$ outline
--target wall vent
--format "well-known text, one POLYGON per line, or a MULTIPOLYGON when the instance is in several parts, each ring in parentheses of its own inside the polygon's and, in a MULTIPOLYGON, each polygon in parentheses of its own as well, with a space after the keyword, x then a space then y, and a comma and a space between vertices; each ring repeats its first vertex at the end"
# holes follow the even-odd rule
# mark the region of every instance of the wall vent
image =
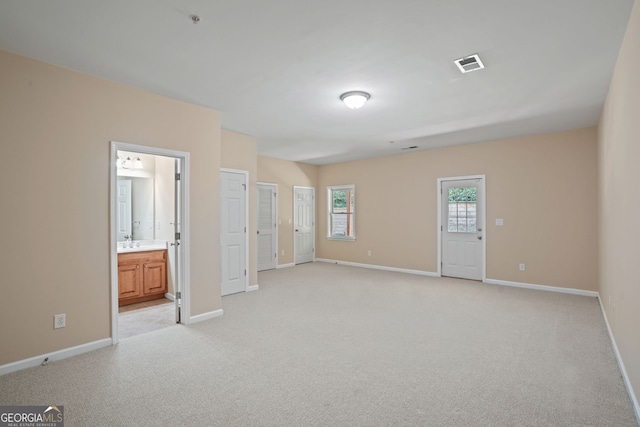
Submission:
POLYGON ((459 69, 462 73, 466 73, 477 70, 485 68, 478 54, 475 54, 468 56, 454 60, 454 62, 459 69))

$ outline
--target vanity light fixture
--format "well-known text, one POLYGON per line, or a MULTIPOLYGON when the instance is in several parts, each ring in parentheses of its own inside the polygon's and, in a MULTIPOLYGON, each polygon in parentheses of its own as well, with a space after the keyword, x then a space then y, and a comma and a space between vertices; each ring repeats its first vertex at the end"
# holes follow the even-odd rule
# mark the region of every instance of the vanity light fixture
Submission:
POLYGON ((139 158, 141 157, 136 157, 132 162, 132 169, 143 169, 144 167, 141 159, 139 158))
POLYGON ((139 156, 132 160, 130 156, 123 160, 120 156, 119 154, 117 157, 117 166, 118 168, 129 169, 144 169, 144 166, 142 161, 140 157, 139 156))
POLYGON ((348 108, 353 109, 358 109, 362 107, 370 97, 369 93, 361 91, 351 91, 341 94, 340 98, 348 108))

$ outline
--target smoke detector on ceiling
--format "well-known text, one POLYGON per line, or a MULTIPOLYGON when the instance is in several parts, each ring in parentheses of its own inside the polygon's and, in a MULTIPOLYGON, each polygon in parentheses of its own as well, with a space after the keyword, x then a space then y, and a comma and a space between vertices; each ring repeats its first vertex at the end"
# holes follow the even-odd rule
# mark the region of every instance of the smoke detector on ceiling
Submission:
POLYGON ((478 54, 471 55, 461 58, 454 60, 454 62, 459 69, 462 73, 466 73, 477 70, 485 68, 478 54))

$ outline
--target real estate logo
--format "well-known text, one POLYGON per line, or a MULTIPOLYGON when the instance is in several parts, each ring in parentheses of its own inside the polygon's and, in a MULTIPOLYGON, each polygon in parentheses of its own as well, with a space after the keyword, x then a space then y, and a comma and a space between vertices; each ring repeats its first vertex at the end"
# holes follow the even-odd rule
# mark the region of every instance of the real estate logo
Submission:
POLYGON ((0 427, 64 427, 64 406, 0 406, 0 427))

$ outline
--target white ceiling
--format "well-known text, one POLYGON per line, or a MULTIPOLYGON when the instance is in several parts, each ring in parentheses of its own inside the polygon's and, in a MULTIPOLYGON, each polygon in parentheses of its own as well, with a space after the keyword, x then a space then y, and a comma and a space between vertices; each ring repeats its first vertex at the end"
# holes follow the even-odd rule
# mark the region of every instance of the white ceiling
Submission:
POLYGON ((0 49, 6 50, 221 111, 223 128, 255 136, 260 155, 318 164, 400 153, 403 147, 418 145, 418 150, 584 127, 596 126, 634 0, 335 0, 311 1, 293 0, 45 0, 7 0, 0 2, 0 49), (361 110, 348 110, 339 99, 341 92, 364 89, 372 97, 361 110), (487 69, 461 75, 452 60, 478 52, 487 69), (189 16, 199 14, 201 22, 194 26, 189 16))

